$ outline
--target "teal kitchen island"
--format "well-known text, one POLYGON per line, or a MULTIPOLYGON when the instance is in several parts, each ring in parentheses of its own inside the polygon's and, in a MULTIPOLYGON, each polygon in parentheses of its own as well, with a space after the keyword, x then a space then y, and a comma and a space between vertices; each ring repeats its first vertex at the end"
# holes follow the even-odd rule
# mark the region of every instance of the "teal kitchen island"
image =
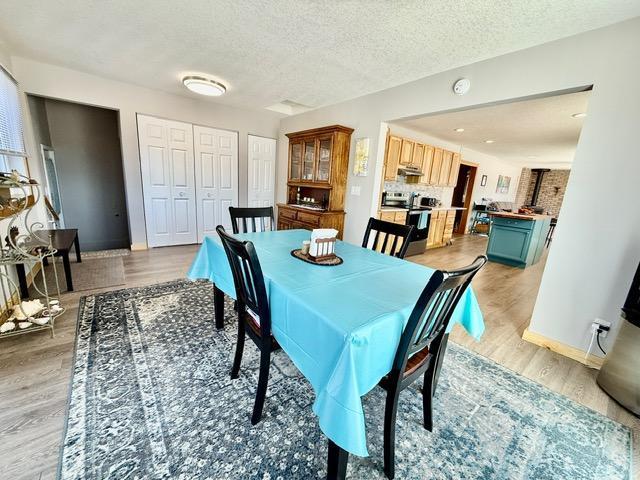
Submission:
POLYGON ((487 252, 488 260, 524 269, 538 262, 541 257, 552 217, 545 215, 528 215, 505 212, 491 212, 491 225, 487 252))

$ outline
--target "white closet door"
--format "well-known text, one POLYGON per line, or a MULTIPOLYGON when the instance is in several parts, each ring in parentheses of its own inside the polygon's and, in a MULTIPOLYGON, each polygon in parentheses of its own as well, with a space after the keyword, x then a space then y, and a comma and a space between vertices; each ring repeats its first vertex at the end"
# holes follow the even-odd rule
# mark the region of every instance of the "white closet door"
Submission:
POLYGON ((238 134, 235 132, 194 125, 195 163, 196 190, 198 225, 198 238, 201 243, 206 235, 215 235, 215 229, 217 225, 222 224, 226 230, 232 230, 229 212, 229 206, 238 206, 238 134))
POLYGON ((271 138, 249 135, 248 140, 248 207, 257 207, 274 206, 275 196, 275 173, 276 151, 276 140, 271 138))
POLYGON ((138 131, 144 196, 147 237, 149 247, 197 243, 193 137, 192 125, 138 114, 138 131))

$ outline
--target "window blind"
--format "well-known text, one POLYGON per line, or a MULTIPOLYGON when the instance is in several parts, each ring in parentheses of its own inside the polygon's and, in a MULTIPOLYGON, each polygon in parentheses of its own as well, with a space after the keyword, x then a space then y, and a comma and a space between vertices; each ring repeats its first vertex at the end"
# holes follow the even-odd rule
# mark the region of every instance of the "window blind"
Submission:
POLYGON ((18 85, 15 79, 4 68, 0 66, 0 155, 26 157, 23 136, 23 126, 19 92, 18 85))

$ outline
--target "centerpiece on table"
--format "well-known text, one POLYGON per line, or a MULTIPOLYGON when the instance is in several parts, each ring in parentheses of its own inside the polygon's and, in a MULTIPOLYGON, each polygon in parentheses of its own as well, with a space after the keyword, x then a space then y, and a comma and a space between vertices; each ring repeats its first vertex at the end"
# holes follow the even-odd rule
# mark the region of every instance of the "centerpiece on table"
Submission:
POLYGON ((310 240, 303 242, 303 247, 298 249, 294 249, 291 253, 294 257, 313 264, 318 265, 331 266, 340 265, 344 260, 335 254, 336 239, 338 231, 334 229, 314 229, 311 233, 310 240))

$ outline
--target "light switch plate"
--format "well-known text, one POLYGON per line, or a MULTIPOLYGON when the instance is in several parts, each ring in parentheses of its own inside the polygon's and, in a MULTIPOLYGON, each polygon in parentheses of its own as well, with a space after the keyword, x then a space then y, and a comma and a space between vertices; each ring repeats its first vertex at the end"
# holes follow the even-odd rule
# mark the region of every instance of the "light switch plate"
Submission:
POLYGON ((351 189, 351 195, 358 196, 360 195, 361 191, 361 187, 359 186, 352 186, 351 189))

